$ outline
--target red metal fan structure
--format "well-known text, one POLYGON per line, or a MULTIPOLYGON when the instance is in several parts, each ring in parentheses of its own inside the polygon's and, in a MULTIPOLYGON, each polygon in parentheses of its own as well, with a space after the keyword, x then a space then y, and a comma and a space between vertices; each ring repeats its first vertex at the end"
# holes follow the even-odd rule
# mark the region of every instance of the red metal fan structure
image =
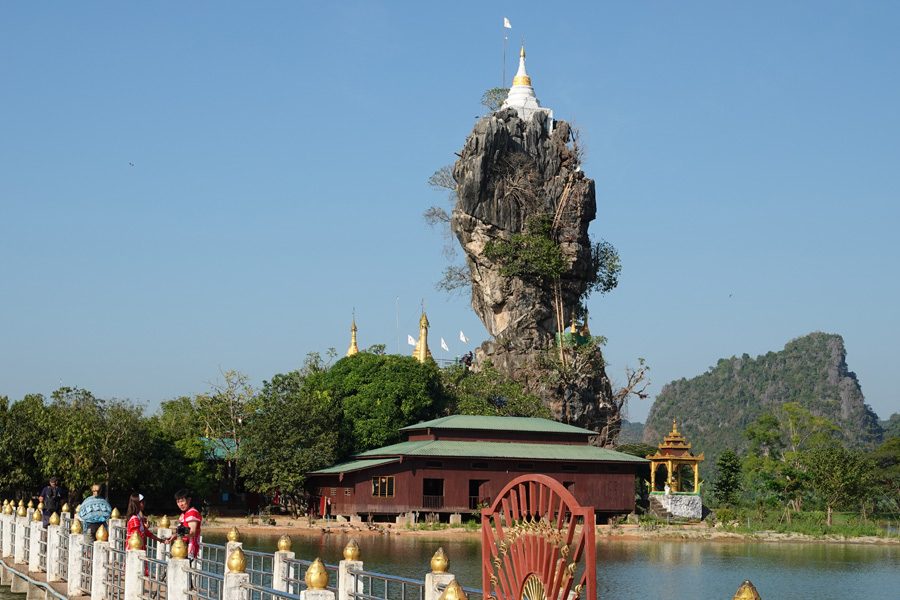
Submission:
POLYGON ((507 485, 489 508, 483 509, 481 515, 483 547, 482 552, 483 587, 485 599, 498 600, 571 600, 580 597, 590 600, 596 599, 595 519, 593 507, 582 507, 561 483, 547 475, 531 474, 517 478, 507 485))

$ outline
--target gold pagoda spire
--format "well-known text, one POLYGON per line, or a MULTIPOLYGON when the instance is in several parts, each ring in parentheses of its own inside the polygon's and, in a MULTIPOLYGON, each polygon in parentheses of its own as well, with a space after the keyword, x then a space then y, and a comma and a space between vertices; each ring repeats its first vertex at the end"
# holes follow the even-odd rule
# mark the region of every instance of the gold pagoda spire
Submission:
POLYGON ((524 47, 524 39, 523 37, 520 55, 520 63, 518 72, 513 81, 513 86, 520 85, 531 86, 531 80, 526 71, 525 64, 526 57, 524 47))
POLYGON ((433 360, 433 358, 427 343, 427 331, 430 324, 423 309, 420 321, 420 329, 418 341, 414 350, 413 355, 420 363, 424 363, 428 360, 433 360))
POLYGON ((346 354, 347 357, 358 354, 359 350, 357 344, 357 327, 355 323, 355 310, 351 328, 351 344, 346 354))

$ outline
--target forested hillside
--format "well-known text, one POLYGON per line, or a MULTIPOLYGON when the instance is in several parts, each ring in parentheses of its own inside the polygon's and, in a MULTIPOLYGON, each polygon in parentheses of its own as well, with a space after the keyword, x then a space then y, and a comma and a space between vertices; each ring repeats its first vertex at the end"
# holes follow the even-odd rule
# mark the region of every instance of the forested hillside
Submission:
POLYGON ((710 473, 718 455, 729 447, 742 456, 747 450, 748 442, 742 435, 746 427, 766 411, 789 402, 798 403, 816 415, 826 417, 840 428, 839 438, 848 448, 871 449, 882 440, 882 429, 877 416, 865 403, 856 375, 848 369, 843 339, 839 335, 816 332, 791 341, 779 352, 770 352, 754 359, 745 354, 739 358, 722 359, 706 373, 689 380, 683 378, 665 385, 650 410, 643 432, 643 442, 656 446, 671 429, 672 420, 677 419, 679 431, 685 434, 695 453, 705 452, 706 460, 700 471, 710 473))

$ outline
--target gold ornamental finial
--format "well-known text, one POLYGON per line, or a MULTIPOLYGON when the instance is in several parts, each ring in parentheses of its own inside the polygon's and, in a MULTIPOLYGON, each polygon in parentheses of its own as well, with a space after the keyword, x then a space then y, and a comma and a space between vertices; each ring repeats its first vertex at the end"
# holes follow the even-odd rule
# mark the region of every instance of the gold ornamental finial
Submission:
POLYGON ((292 540, 286 533, 278 539, 277 544, 278 551, 287 552, 291 550, 292 546, 292 540))
POLYGON ((118 519, 120 518, 120 514, 117 508, 113 508, 111 512, 110 517, 112 519, 118 519))
POLYGON ((4 507, 8 505, 9 503, 8 499, 4 499, 3 504, 4 507))
POLYGON ((227 566, 230 573, 243 573, 246 569, 246 558, 240 547, 238 547, 232 552, 227 561, 227 566))
POLYGON ((37 511, 38 510, 42 511, 44 508, 43 502, 39 502, 37 507, 37 511))
POLYGON ((433 358, 427 343, 427 333, 430 325, 425 312, 424 308, 420 320, 420 327, 419 338, 414 350, 413 355, 419 362, 424 364, 428 360, 433 360, 433 358))
POLYGON ((178 537, 172 544, 170 549, 170 553, 173 558, 179 559, 183 559, 187 557, 187 547, 182 538, 178 537))
POLYGON ((141 550, 143 547, 143 543, 140 535, 138 531, 134 531, 128 539, 127 548, 131 550, 141 550))
POLYGON ((328 584, 328 574, 321 560, 317 557, 310 567, 307 570, 304 578, 305 582, 310 590, 324 590, 328 584))
POLYGON ((29 500, 28 504, 27 502, 27 508, 34 508, 34 504, 32 500, 29 500))
POLYGON ((64 513, 68 513, 70 510, 70 508, 68 504, 66 503, 64 503, 61 509, 62 512, 64 513))
POLYGON ((25 506, 24 501, 23 499, 20 499, 17 506, 19 507, 23 507, 25 506))
POLYGON ((40 521, 42 520, 41 513, 40 511, 35 510, 32 514, 32 520, 35 521, 40 521))
POLYGON ((52 525, 59 525, 60 523, 60 517, 58 513, 54 512, 50 516, 49 520, 49 524, 52 525))
POLYGON ((227 535, 228 542, 241 542, 241 536, 239 530, 234 525, 229 531, 227 535))
POLYGON ((521 49, 520 53, 520 57, 524 57, 523 58, 526 56, 524 48, 524 38, 523 36, 521 49))
POLYGON ((457 581, 455 579, 449 583, 439 598, 439 600, 467 600, 467 596, 457 581))
POLYGON ((343 550, 343 556, 345 560, 355 561, 359 561, 360 551, 359 546, 356 540, 352 539, 348 543, 343 550))
POLYGON ((12 508, 13 507, 9 504, 7 504, 3 509, 4 514, 8 514, 8 515, 13 513, 12 508))
POLYGON ((17 516, 22 517, 28 516, 27 515, 27 509, 23 506, 19 506, 17 510, 17 516))
POLYGON ((95 537, 96 541, 103 542, 107 542, 109 538, 109 534, 107 529, 106 529, 105 525, 101 525, 95 532, 95 537))
POLYGON ((81 506, 80 502, 75 508, 74 511, 76 514, 80 510, 81 506))
POLYGON ((163 515, 158 522, 158 526, 161 528, 169 528, 170 524, 168 517, 165 515, 163 515))
POLYGON ((734 596, 734 600, 762 600, 756 589, 749 580, 745 580, 739 588, 734 596))
POLYGON ((573 310, 572 316, 571 329, 571 333, 577 333, 575 314, 573 310))
POLYGON ((444 573, 448 572, 449 566, 449 559, 441 546, 438 549, 431 559, 430 565, 433 573, 444 573))
POLYGON ((357 327, 355 323, 355 309, 351 329, 351 343, 350 347, 347 352, 346 356, 350 356, 358 354, 359 350, 357 344, 357 327))
POLYGON ((75 534, 83 534, 83 527, 82 522, 78 519, 74 519, 70 527, 70 533, 75 534))
POLYGON ((676 419, 673 418, 673 427, 672 434, 676 434, 678 433, 677 428, 676 419))

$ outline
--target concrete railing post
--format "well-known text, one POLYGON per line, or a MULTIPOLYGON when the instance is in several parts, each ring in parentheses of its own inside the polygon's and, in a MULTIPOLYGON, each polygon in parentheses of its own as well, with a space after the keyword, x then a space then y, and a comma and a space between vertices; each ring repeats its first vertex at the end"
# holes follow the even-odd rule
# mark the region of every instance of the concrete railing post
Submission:
MULTIPOLYGON (((35 572, 40 571, 40 538, 42 531, 42 525, 40 521, 36 522, 30 521, 28 525, 30 529, 30 539, 29 556, 27 557, 28 565, 28 571, 35 572)), ((45 563, 49 566, 49 562, 45 563)))
POLYGON ((24 539, 25 535, 25 529, 30 526, 30 523, 26 517, 21 517, 15 516, 16 537, 14 551, 14 563, 22 564, 27 562, 27 558, 25 555, 24 539))
POLYGON ((335 600, 335 595, 333 591, 322 589, 324 590, 317 590, 305 589, 299 595, 301 600, 335 600))
POLYGON ((92 567, 92 576, 90 596, 98 600, 106 597, 106 585, 109 557, 110 542, 105 542, 95 541, 93 546, 92 567))
MULTIPOLYGON (((162 561, 166 561, 166 552, 167 548, 166 544, 162 543, 158 543, 156 546, 156 559, 162 561)), ((163 528, 159 527, 156 534, 161 540, 165 540, 172 534, 172 530, 169 528, 163 528)))
POLYGON ((339 563, 338 588, 339 600, 351 600, 351 594, 361 593, 363 590, 363 580, 358 576, 349 571, 363 571, 363 562, 358 560, 341 560, 339 563))
POLYGON ((166 576, 167 582, 167 600, 188 600, 189 579, 189 575, 186 570, 189 566, 189 562, 187 558, 182 559, 170 558, 167 564, 166 576))
POLYGON ((8 556, 11 554, 10 532, 9 515, 4 514, 0 514, 0 531, 2 531, 2 547, 0 547, 0 558, 8 556))
POLYGON ((456 577, 450 573, 442 573, 428 572, 425 577, 424 600, 438 600, 443 592, 443 588, 450 584, 456 577))
POLYGON ((273 555, 273 563, 272 586, 273 589, 284 592, 288 591, 287 579, 288 577, 288 567, 286 560, 295 558, 295 553, 291 551, 276 551, 273 555))
POLYGON ((224 583, 222 591, 222 600, 248 600, 249 596, 249 590, 242 585, 249 582, 251 576, 246 572, 234 573, 226 571, 224 575, 224 583))
POLYGON ((146 557, 146 551, 142 549, 138 550, 128 549, 126 552, 124 586, 124 600, 140 600, 143 584, 141 577, 143 573, 143 563, 142 558, 146 557))
POLYGON ((59 563, 60 548, 61 542, 60 525, 49 525, 47 528, 47 551, 46 562, 47 582, 60 581, 62 578, 59 563))
POLYGON ((107 528, 109 535, 109 541, 111 545, 111 548, 124 551, 127 546, 127 539, 125 539, 125 531, 117 531, 124 528, 125 522, 123 519, 109 519, 107 523, 107 528))
POLYGON ((81 590, 81 573, 83 561, 82 553, 84 547, 88 542, 88 534, 77 534, 71 533, 69 537, 68 559, 67 568, 68 575, 67 582, 67 596, 71 597, 84 595, 91 590, 81 590))

